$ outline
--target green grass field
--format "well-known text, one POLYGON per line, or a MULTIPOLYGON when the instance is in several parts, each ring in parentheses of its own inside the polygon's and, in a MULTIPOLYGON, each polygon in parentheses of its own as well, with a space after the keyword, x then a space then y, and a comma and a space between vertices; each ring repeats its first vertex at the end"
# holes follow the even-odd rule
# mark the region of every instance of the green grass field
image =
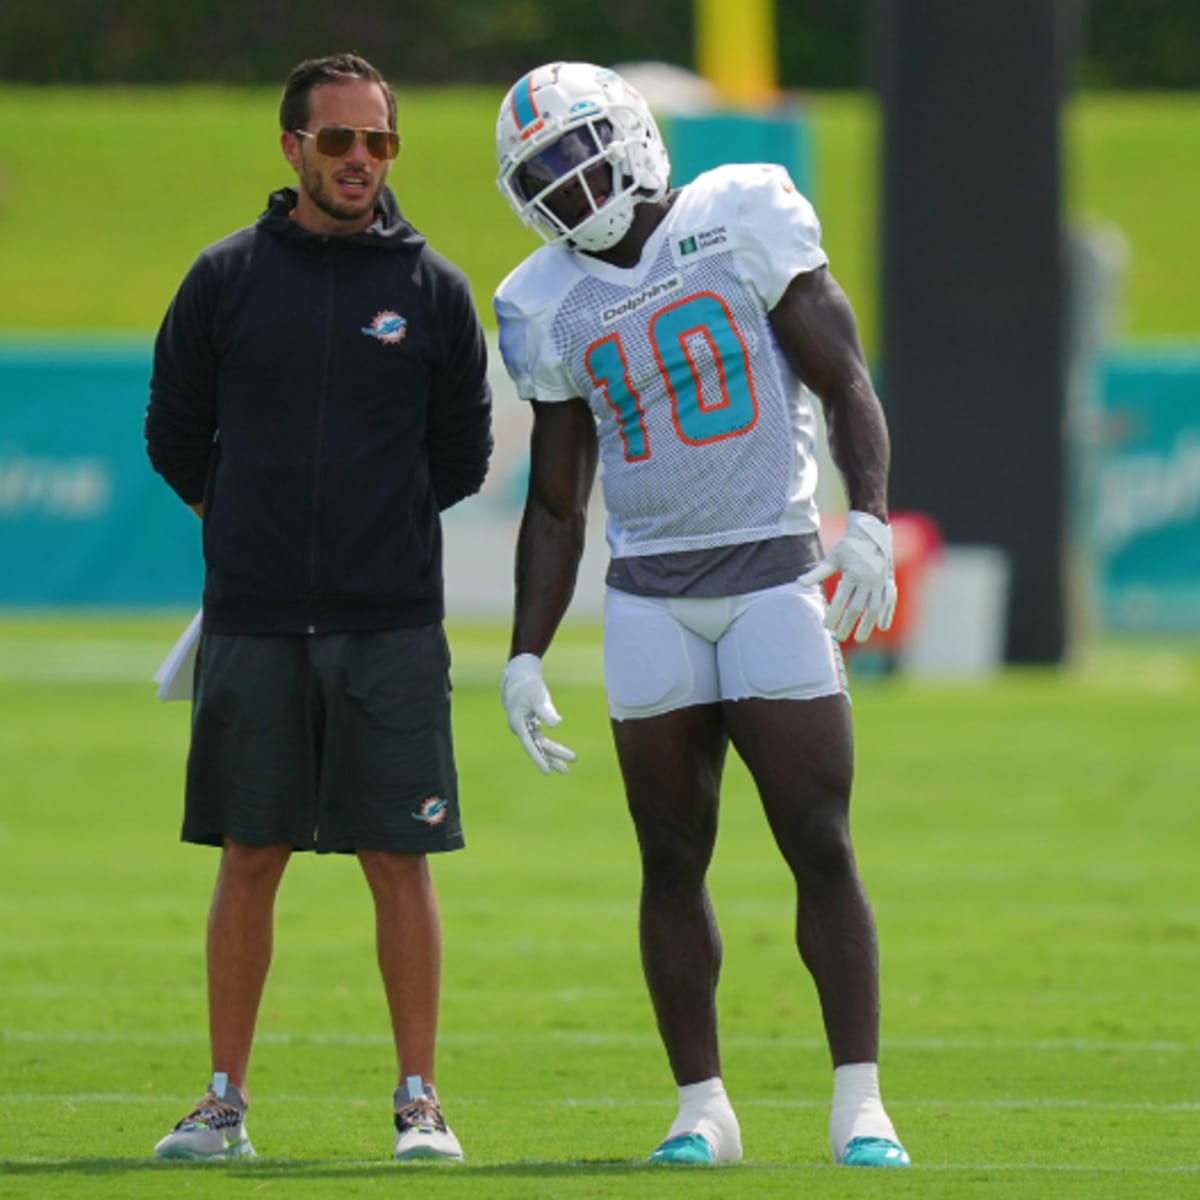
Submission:
MULTIPOLYGON (((854 829, 880 925, 884 968, 884 1086, 890 1110, 918 1165, 909 1173, 853 1173, 830 1168, 826 1132, 830 1077, 814 994, 791 945, 790 886, 743 770, 731 761, 712 889, 726 944, 722 1007, 726 1080, 741 1116, 748 1161, 735 1169, 664 1171, 641 1162, 673 1117, 674 1093, 642 983, 636 943, 637 862, 605 719, 596 629, 571 625, 547 660, 547 674, 580 762, 567 779, 542 779, 507 731, 497 693, 507 634, 498 627, 453 626, 458 747, 469 850, 436 863, 447 943, 439 1083, 470 1163, 450 1170, 414 1168, 423 1195, 448 1198, 707 1197, 1200 1197, 1200 900, 1197 888, 1200 648, 1107 643, 1068 671, 1010 671, 982 687, 865 680, 855 689, 860 751, 854 829)), ((390 1160, 391 1043, 374 961, 369 897, 352 861, 297 858, 280 894, 278 943, 253 1066, 255 1164, 191 1170, 150 1161, 152 1144, 192 1104, 207 1077, 202 934, 217 856, 177 842, 188 707, 156 703, 149 676, 188 615, 0 616, 0 1197, 27 1200, 275 1194, 291 1198, 391 1195, 410 1182, 390 1160)), ((275 90, 0 88, 0 335, 60 337, 64 331, 147 336, 197 251, 254 216, 288 173, 274 146, 275 90)), ((1200 336, 1194 198, 1200 185, 1200 96, 1081 95, 1066 111, 1066 196, 1072 221, 1108 221, 1122 229, 1132 252, 1123 336, 1142 339, 1200 336)), ((405 147, 393 178, 407 213, 469 275, 486 320, 493 287, 538 241, 515 223, 493 185, 492 127, 501 90, 449 88, 400 95, 405 147)), ((855 300, 869 350, 877 339, 877 115, 865 96, 813 95, 817 196, 835 271, 855 300)))
POLYGON ((712 888, 726 943, 722 1006, 726 1082, 741 1114, 748 1161, 736 1168, 668 1170, 641 1163, 672 1117, 674 1095, 641 980, 635 934, 636 861, 604 714, 596 630, 571 625, 547 660, 547 674, 579 762, 568 778, 542 778, 507 731, 496 693, 506 636, 500 628, 453 625, 457 735, 469 850, 437 862, 446 951, 439 1085, 470 1162, 405 1178, 390 1160, 391 1047, 373 956, 369 897, 352 861, 297 857, 281 891, 275 966, 267 988, 253 1070, 255 1164, 193 1168, 150 1162, 151 1146, 194 1100, 207 1075, 202 937, 216 854, 176 841, 188 706, 158 704, 148 678, 187 614, 0 618, 0 1193, 7 1198, 396 1195, 408 1183, 430 1198, 654 1197, 1175 1197, 1200 1195, 1200 1020, 1197 1016, 1200 648, 1105 645, 1072 670, 1008 672, 986 686, 863 680, 855 690, 859 759, 854 822, 861 864, 877 910, 883 947, 885 1096, 917 1164, 911 1172, 850 1172, 829 1167, 826 1129, 830 1076, 813 991, 791 948, 790 887, 742 769, 731 762, 712 888))
MULTIPOLYGON (((292 180, 276 145, 276 89, 82 89, 0 86, 0 279, 0 330, 8 334, 69 331, 146 333, 156 327, 184 271, 203 246, 254 220, 271 189, 292 180)), ((1200 336, 1200 296, 1193 210, 1200 185, 1200 95, 1082 94, 1073 98, 1064 115, 1064 190, 1071 223, 1106 222, 1122 230, 1131 254, 1121 335, 1135 340, 1200 336)), ((489 325, 491 294, 502 277, 539 242, 515 221, 494 186, 493 129, 503 88, 448 88, 401 92, 399 125, 406 143, 391 177, 407 214, 439 248, 465 268, 489 325)), ((815 196, 834 270, 856 304, 869 352, 877 346, 877 114, 873 102, 861 95, 816 93, 807 102, 815 143, 815 196)))

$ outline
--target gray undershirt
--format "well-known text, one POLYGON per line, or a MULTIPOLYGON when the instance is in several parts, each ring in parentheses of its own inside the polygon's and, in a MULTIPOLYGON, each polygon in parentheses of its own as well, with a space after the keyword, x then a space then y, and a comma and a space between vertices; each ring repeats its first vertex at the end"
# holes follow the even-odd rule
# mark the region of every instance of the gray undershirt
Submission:
POLYGON ((813 533, 783 536, 760 541, 701 550, 692 550, 663 554, 612 558, 606 574, 606 583, 616 589, 638 595, 662 597, 717 597, 743 594, 790 582, 817 563, 823 555, 819 535, 813 533))

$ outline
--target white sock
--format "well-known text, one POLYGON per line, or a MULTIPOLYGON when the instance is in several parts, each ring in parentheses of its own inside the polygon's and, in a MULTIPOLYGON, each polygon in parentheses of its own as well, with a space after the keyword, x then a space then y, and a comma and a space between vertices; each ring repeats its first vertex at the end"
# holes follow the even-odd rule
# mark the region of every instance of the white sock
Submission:
POLYGON ((848 1143, 856 1137, 878 1137, 898 1142, 894 1128, 883 1107, 878 1080, 878 1067, 876 1063, 854 1063, 835 1068, 833 1101, 830 1122, 830 1136, 835 1162, 840 1162, 848 1143))
POLYGON ((718 1161, 735 1161, 741 1158, 742 1150, 739 1126, 721 1078, 715 1077, 697 1083, 678 1087, 679 1111, 666 1137, 670 1138, 686 1133, 698 1133, 709 1142, 718 1161))

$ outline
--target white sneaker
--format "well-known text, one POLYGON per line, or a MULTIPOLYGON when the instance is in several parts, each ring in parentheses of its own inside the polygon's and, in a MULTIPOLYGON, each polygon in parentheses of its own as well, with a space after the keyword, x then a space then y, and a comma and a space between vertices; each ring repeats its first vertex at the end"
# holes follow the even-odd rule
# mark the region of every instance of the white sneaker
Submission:
POLYGON ((423 1082, 420 1076, 409 1076, 403 1087, 396 1090, 394 1097, 397 1136, 394 1155, 397 1161, 410 1161, 424 1159, 451 1161, 462 1161, 464 1157, 459 1141, 445 1122, 434 1086, 423 1082))
POLYGON ((155 1156, 162 1159, 216 1161, 255 1157, 255 1151, 249 1139, 246 1127, 247 1101, 239 1089, 228 1082, 226 1074, 217 1073, 206 1095, 192 1111, 175 1125, 174 1129, 156 1144, 155 1156))

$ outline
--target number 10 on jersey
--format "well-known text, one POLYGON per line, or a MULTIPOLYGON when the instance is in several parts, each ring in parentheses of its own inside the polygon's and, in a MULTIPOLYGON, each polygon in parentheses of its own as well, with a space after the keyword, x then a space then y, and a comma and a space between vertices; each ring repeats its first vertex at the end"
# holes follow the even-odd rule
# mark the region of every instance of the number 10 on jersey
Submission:
MULTIPOLYGON (((680 440, 692 445, 702 445, 749 432, 757 420, 758 410, 747 348, 725 301, 714 293, 698 293, 659 310, 649 322, 648 336, 672 412, 673 424, 680 440)), ((589 346, 584 360, 594 385, 601 390, 614 413, 623 442, 626 461, 647 460, 651 454, 642 397, 629 379, 628 361, 620 333, 614 333, 589 346)))

